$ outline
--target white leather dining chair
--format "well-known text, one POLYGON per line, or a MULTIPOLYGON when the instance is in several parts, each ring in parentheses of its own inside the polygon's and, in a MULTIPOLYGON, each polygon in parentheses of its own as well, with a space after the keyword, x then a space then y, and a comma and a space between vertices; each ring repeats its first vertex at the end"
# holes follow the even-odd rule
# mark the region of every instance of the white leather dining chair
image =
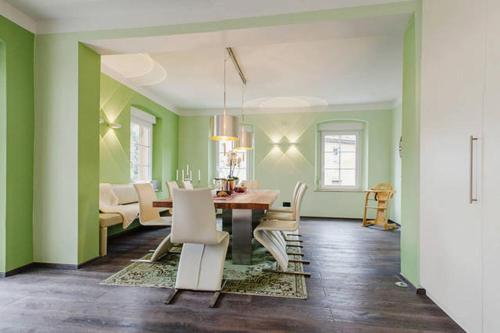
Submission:
POLYGON ((193 190, 194 188, 191 181, 189 180, 185 180, 184 182, 183 180, 183 185, 184 189, 189 190, 193 190))
POLYGON ((296 253, 287 253, 287 247, 290 247, 284 236, 284 232, 288 232, 293 233, 298 231, 300 222, 300 209, 303 198, 307 188, 307 184, 300 184, 297 194, 297 200, 294 211, 295 220, 262 219, 260 223, 254 231, 254 238, 260 243, 269 251, 276 261, 279 270, 267 270, 267 271, 299 275, 310 276, 311 273, 291 271, 288 268, 288 262, 297 262, 308 263, 301 260, 290 260, 289 254, 294 255, 296 253))
MULTIPOLYGON (((150 183, 138 183, 140 184, 134 184, 135 191, 136 190, 139 202, 139 221, 142 226, 171 226, 172 222, 172 216, 160 216, 160 209, 153 207, 153 201, 158 200, 152 186, 150 183)), ((151 259, 139 259, 131 260, 134 262, 142 262, 151 263, 156 261, 165 255, 166 255, 173 245, 170 240, 170 234, 167 235, 156 249, 151 251, 153 253, 151 259)))
MULTIPOLYGON (((273 208, 267 211, 263 218, 266 219, 289 220, 292 221, 296 219, 295 212, 298 199, 297 198, 300 187, 303 183, 299 181, 296 184, 292 193, 291 208, 273 208)), ((302 242, 302 240, 297 239, 291 240, 293 239, 288 239, 288 236, 301 237, 303 236, 298 233, 293 233, 287 234, 283 232, 285 239, 289 241, 302 242)))
POLYGON ((215 306, 221 290, 225 258, 229 242, 229 233, 217 230, 214 205, 210 189, 196 189, 192 190, 174 189, 173 211, 174 211, 171 236, 172 243, 183 243, 177 274, 175 288, 165 303, 170 304, 179 290, 213 291, 215 293, 210 303, 210 308, 215 306))
POLYGON ((297 196, 300 186, 303 182, 298 181, 297 182, 292 193, 291 200, 291 207, 281 208, 273 208, 269 209, 266 213, 266 218, 272 218, 284 220, 295 220, 294 212, 295 210, 295 206, 297 202, 297 196))
POLYGON ((172 200, 173 198, 173 189, 178 189, 179 187, 177 182, 175 181, 167 181, 167 187, 169 192, 169 196, 172 200))
POLYGON ((134 187, 137 193, 139 204, 139 221, 141 225, 146 226, 170 226, 172 221, 172 217, 160 216, 160 209, 153 207, 153 201, 157 200, 157 198, 153 188, 150 183, 140 183, 138 184, 134 184, 134 187))

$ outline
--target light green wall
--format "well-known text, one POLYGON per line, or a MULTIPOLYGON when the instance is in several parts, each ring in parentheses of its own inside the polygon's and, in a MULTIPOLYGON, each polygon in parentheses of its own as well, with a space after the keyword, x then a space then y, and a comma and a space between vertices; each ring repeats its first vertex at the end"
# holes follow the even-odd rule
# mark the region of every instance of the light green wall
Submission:
MULTIPOLYGON (((130 110, 132 106, 156 116, 156 123, 153 130, 153 178, 161 182, 161 190, 158 197, 167 197, 166 181, 174 178, 178 162, 178 128, 179 116, 108 76, 102 73, 100 77, 101 87, 100 104, 101 116, 109 121, 121 124, 123 128, 117 129, 112 129, 105 125, 100 125, 100 182, 119 183, 130 183, 130 124, 131 114, 130 110)), ((112 236, 123 231, 122 226, 113 226, 108 230, 108 235, 112 236)), ((128 229, 135 227, 139 224, 133 223, 128 229)))
POLYGON ((399 143, 402 133, 402 106, 400 105, 393 110, 392 117, 392 141, 391 145, 392 153, 391 176, 391 182, 395 190, 395 192, 391 206, 391 220, 398 223, 401 223, 401 159, 399 149, 399 143))
POLYGON ((418 15, 416 20, 413 16, 404 35, 403 87, 402 116, 402 133, 403 139, 402 162, 402 173, 401 228, 401 273, 415 286, 419 287, 419 268, 420 264, 419 253, 420 249, 419 244, 420 231, 419 224, 419 208, 420 182, 419 171, 420 165, 419 134, 420 130, 419 123, 419 90, 418 86, 419 78, 419 25, 418 15))
POLYGON ((32 262, 33 251, 32 244, 33 180, 34 94, 33 64, 34 58, 34 35, 0 15, 0 81, 0 152, 0 272, 7 272, 32 262))
POLYGON ((34 230, 34 261, 39 262, 77 265, 78 261, 78 135, 79 100, 78 67, 79 44, 73 37, 66 35, 35 35, 35 80, 36 92, 35 115, 35 174, 33 226, 34 230))
MULTIPOLYGON (((276 203, 291 200, 290 196, 296 181, 301 180, 308 184, 309 190, 304 200, 303 215, 308 216, 362 218, 362 212, 364 193, 360 191, 354 192, 322 192, 316 190, 317 170, 316 166, 317 152, 317 125, 322 122, 332 120, 362 121, 366 123, 364 148, 364 159, 365 187, 390 180, 392 128, 392 110, 387 110, 373 111, 294 113, 246 115, 246 123, 253 125, 255 132, 255 163, 254 174, 262 187, 278 189, 282 192, 276 203), (280 141, 284 143, 273 144, 280 141)), ((179 146, 180 155, 179 168, 188 163, 193 166, 194 171, 201 168, 203 175, 214 176, 210 169, 212 152, 206 145, 211 145, 208 140, 209 116, 180 117, 179 146)))
MULTIPOLYGON (((217 31, 232 29, 260 27, 288 24, 298 24, 331 20, 340 20, 410 13, 414 10, 414 4, 407 1, 393 4, 319 11, 304 13, 288 14, 211 22, 163 26, 159 27, 42 35, 35 35, 35 84, 36 88, 35 101, 35 151, 33 232, 34 260, 38 262, 77 264, 79 259, 78 249, 83 248, 78 244, 84 240, 79 235, 79 207, 91 207, 94 203, 79 202, 79 152, 79 94, 84 95, 78 84, 79 54, 79 43, 98 39, 125 38, 146 36, 169 35, 183 33, 217 31)), ((173 165, 164 165, 161 171, 163 175, 168 175, 172 178, 175 171, 173 165)), ((335 194, 321 196, 330 205, 330 198, 336 198, 335 194)), ((164 158, 177 153, 169 152, 164 158)), ((344 203, 339 200, 339 207, 344 203)), ((172 158, 169 163, 176 160, 172 158)))
POLYGON ((197 179, 197 170, 201 170, 201 182, 196 186, 207 186, 213 177, 213 151, 214 147, 209 140, 209 117, 205 116, 195 116, 191 117, 179 117, 179 161, 178 165, 179 173, 179 177, 181 177, 181 169, 185 169, 188 163, 193 171, 193 178, 197 179))
POLYGON ((79 48, 78 87, 79 94, 78 99, 79 106, 78 115, 78 228, 78 263, 82 263, 99 256, 99 243, 98 206, 99 166, 99 129, 97 125, 99 121, 100 69, 100 56, 80 43, 79 48))
POLYGON ((165 182, 175 176, 178 160, 178 125, 179 117, 174 113, 104 74, 100 74, 101 86, 100 107, 103 116, 112 122, 117 122, 123 126, 119 129, 111 129, 102 124, 100 131, 100 182, 119 183, 130 183, 130 121, 131 113, 129 109, 133 106, 157 117, 153 132, 153 178, 161 181, 162 191, 161 196, 165 196, 165 182))

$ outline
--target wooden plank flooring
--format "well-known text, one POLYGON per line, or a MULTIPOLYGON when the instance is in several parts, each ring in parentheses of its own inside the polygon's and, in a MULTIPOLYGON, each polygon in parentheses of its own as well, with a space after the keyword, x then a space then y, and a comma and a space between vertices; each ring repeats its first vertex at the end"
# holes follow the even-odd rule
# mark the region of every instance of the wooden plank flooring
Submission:
POLYGON ((110 240, 108 257, 102 258, 77 271, 66 271, 41 268, 0 280, 0 332, 262 332, 305 332, 379 333, 464 332, 426 296, 417 296, 413 290, 399 288, 394 285, 399 268, 399 233, 362 228, 358 222, 307 219, 302 222, 301 232, 304 236, 306 259, 312 262, 305 270, 312 272, 312 278, 307 280, 309 300, 299 300, 224 294, 215 310, 208 308, 211 293, 182 292, 177 298, 174 305, 162 304, 170 290, 147 288, 117 287, 98 285, 105 278, 129 264, 129 259, 141 257, 164 237, 168 229, 148 229, 110 240))

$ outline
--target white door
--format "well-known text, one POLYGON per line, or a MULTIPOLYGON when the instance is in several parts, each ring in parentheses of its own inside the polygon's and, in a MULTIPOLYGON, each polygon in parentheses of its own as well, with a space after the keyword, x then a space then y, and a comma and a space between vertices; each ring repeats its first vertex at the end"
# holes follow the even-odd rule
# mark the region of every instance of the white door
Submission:
POLYGON ((483 240, 484 308, 484 333, 495 333, 500 332, 500 201, 500 79, 500 0, 488 0, 487 15, 487 51, 486 84, 483 130, 483 196, 483 240))
POLYGON ((482 313, 481 201, 471 203, 471 196, 475 199, 479 192, 478 181, 478 147, 481 139, 485 65, 485 45, 484 0, 423 0, 421 96, 421 217, 421 285, 426 289, 429 296, 460 325, 470 333, 481 333, 482 313), (475 156, 471 156, 471 136, 479 138, 472 147, 475 156), (471 158, 475 169, 471 170, 471 158))

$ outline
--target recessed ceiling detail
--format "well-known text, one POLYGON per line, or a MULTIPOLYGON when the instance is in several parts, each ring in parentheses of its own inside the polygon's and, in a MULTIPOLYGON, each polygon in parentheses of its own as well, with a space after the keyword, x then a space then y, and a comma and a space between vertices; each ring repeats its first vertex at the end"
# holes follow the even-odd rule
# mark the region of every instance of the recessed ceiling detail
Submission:
POLYGON ((303 108, 321 106, 325 106, 329 103, 325 100, 317 97, 301 96, 287 96, 285 97, 268 97, 260 98, 248 101, 245 103, 245 107, 252 108, 303 108))
POLYGON ((102 56, 102 65, 119 74, 133 84, 140 86, 150 86, 158 84, 162 82, 166 79, 167 73, 163 66, 153 59, 148 54, 144 54, 130 54, 116 55, 102 56))

